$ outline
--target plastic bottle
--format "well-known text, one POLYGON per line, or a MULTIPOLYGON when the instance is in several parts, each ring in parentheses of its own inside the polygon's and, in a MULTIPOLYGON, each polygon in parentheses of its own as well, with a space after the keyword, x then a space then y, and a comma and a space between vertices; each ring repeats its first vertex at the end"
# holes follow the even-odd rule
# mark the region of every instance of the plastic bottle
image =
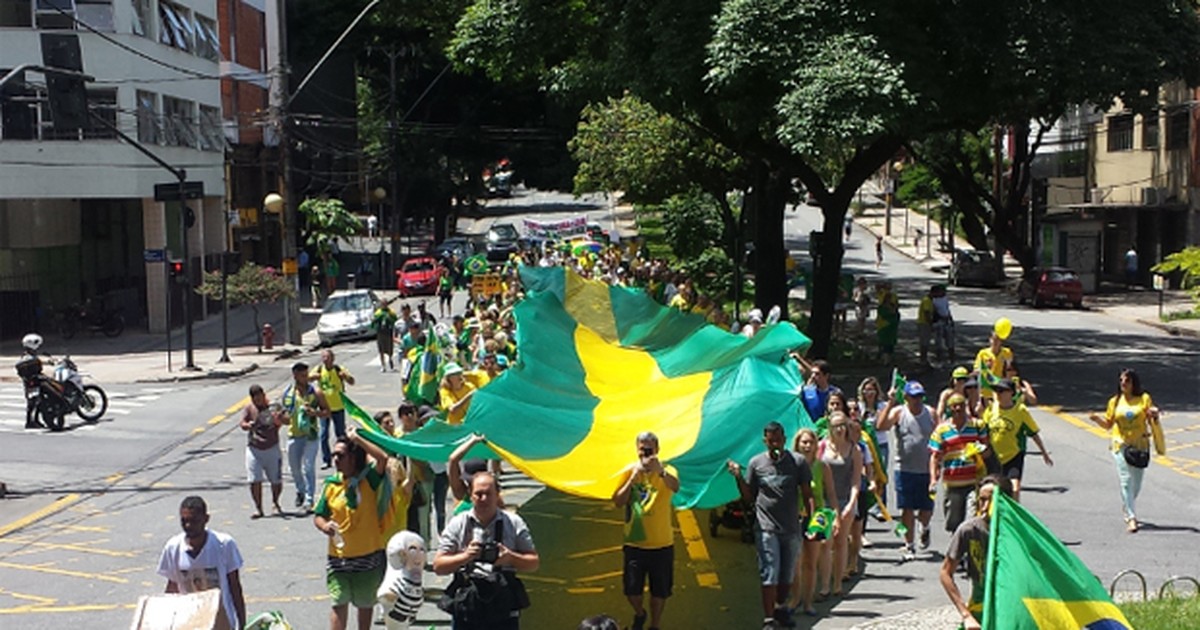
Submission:
POLYGON ((332 523, 334 531, 331 537, 333 545, 336 549, 341 550, 345 547, 345 540, 340 531, 340 528, 336 522, 332 523))

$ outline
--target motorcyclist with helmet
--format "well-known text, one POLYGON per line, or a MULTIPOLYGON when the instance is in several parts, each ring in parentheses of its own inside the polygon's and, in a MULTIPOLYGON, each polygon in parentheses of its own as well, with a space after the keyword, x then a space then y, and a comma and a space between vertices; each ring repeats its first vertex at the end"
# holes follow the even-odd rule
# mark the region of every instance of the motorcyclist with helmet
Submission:
MULTIPOLYGON (((41 335, 33 332, 22 337, 22 347, 24 352, 17 364, 17 370, 23 380, 28 380, 33 375, 42 373, 42 361, 38 353, 44 341, 41 335)), ((26 421, 25 428, 30 429, 44 428, 43 424, 38 420, 34 412, 36 403, 35 399, 27 397, 26 421)))

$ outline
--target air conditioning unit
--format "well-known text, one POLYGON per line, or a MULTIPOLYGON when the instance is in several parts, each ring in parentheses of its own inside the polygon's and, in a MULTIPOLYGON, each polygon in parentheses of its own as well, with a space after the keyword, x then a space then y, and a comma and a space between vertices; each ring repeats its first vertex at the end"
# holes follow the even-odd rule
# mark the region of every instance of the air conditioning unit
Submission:
POLYGON ((1095 204, 1103 203, 1105 196, 1105 189, 1098 187, 1089 189, 1089 202, 1095 204))
POLYGON ((1160 204, 1159 196, 1159 190, 1154 187, 1143 187, 1141 190, 1141 204, 1144 206, 1155 206, 1160 204))

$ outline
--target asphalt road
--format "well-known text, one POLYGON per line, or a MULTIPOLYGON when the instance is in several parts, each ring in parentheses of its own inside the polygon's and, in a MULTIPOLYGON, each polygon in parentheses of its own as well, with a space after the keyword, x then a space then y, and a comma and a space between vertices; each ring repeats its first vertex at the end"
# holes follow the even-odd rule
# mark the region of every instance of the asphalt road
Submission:
MULTIPOLYGON (((114 398, 113 411, 103 422, 58 434, 13 431, 15 383, 0 384, 0 432, 4 441, 0 478, 24 492, 0 505, 0 628, 127 627, 139 595, 161 592, 164 583, 154 572, 163 542, 179 531, 177 507, 183 496, 200 493, 211 504, 211 527, 234 535, 247 562, 243 577, 250 612, 281 609, 297 629, 325 627, 328 608, 324 584, 324 542, 307 517, 295 513, 252 521, 250 497, 244 483, 244 435, 235 424, 249 384, 257 382, 276 396, 289 378, 286 361, 232 382, 191 383, 174 387, 106 384, 114 398)), ((1008 316, 1016 327, 1012 342, 1024 374, 1037 385, 1045 408, 1034 411, 1056 464, 1048 469, 1034 457, 1027 468, 1025 503, 1106 582, 1123 568, 1138 568, 1156 585, 1171 575, 1200 575, 1200 562, 1192 552, 1200 513, 1190 495, 1200 474, 1200 395, 1196 386, 1197 345, 1089 311, 1034 311, 994 291, 951 288, 962 356, 974 355, 995 317, 1008 316), (1115 472, 1103 437, 1079 424, 1086 411, 1100 409, 1114 387, 1118 368, 1136 366, 1165 415, 1172 456, 1151 465, 1138 509, 1147 527, 1135 536, 1123 532, 1115 472)), ((507 501, 520 505, 542 554, 542 568, 527 581, 535 604, 526 614, 526 628, 572 628, 583 616, 607 611, 628 624, 628 608, 620 594, 620 515, 607 504, 567 497, 512 473, 505 475, 507 501)), ((663 627, 709 629, 756 628, 759 617, 754 551, 727 528, 711 536, 705 511, 678 514, 675 591, 663 627)), ((812 628, 845 628, 902 613, 946 605, 935 575, 947 538, 936 516, 932 550, 901 565, 896 539, 873 524, 864 577, 849 586, 847 598, 820 606, 825 615, 812 628)), ((349 394, 366 409, 394 408, 399 396, 396 374, 380 372, 372 343, 340 344, 337 358, 360 378, 349 394)), ((542 194, 489 203, 477 231, 497 220, 514 221, 542 207, 550 219, 579 213, 570 197, 542 194)), ((904 335, 911 335, 918 291, 937 277, 891 251, 880 273, 897 281, 903 295, 904 335)), ((857 230, 847 260, 848 268, 875 276, 872 245, 857 230)), ((787 236, 793 250, 802 249, 816 211, 802 209, 787 214, 787 236)), ((613 216, 606 202, 591 200, 582 209, 594 220, 613 216)), ((948 374, 948 368, 920 375, 932 388, 948 374)), ((443 619, 427 607, 426 619, 440 626, 443 619)), ((879 365, 878 377, 891 370, 879 365)))

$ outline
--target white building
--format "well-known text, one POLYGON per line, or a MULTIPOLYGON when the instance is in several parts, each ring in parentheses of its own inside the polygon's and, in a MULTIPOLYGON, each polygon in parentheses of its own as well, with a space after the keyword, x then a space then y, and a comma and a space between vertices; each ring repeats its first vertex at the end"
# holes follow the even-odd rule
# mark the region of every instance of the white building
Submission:
MULTIPOLYGON (((73 302, 104 298, 108 307, 121 307, 129 325, 162 332, 166 324, 167 287, 173 296, 172 320, 181 323, 181 288, 166 281, 164 264, 144 262, 143 251, 167 249, 169 259, 182 257, 179 207, 154 201, 154 184, 174 182, 174 176, 101 125, 67 135, 53 129, 43 75, 29 72, 23 89, 8 89, 0 103, 0 338, 11 338, 33 329, 52 331, 54 311, 73 302)), ((187 180, 203 182, 206 198, 189 202, 196 215, 196 226, 188 231, 193 277, 198 281, 204 256, 226 249, 224 161, 216 0, 0 0, 0 75, 23 63, 42 64, 39 33, 49 30, 78 33, 84 71, 97 79, 88 85, 89 107, 173 166, 187 169, 187 180)))

